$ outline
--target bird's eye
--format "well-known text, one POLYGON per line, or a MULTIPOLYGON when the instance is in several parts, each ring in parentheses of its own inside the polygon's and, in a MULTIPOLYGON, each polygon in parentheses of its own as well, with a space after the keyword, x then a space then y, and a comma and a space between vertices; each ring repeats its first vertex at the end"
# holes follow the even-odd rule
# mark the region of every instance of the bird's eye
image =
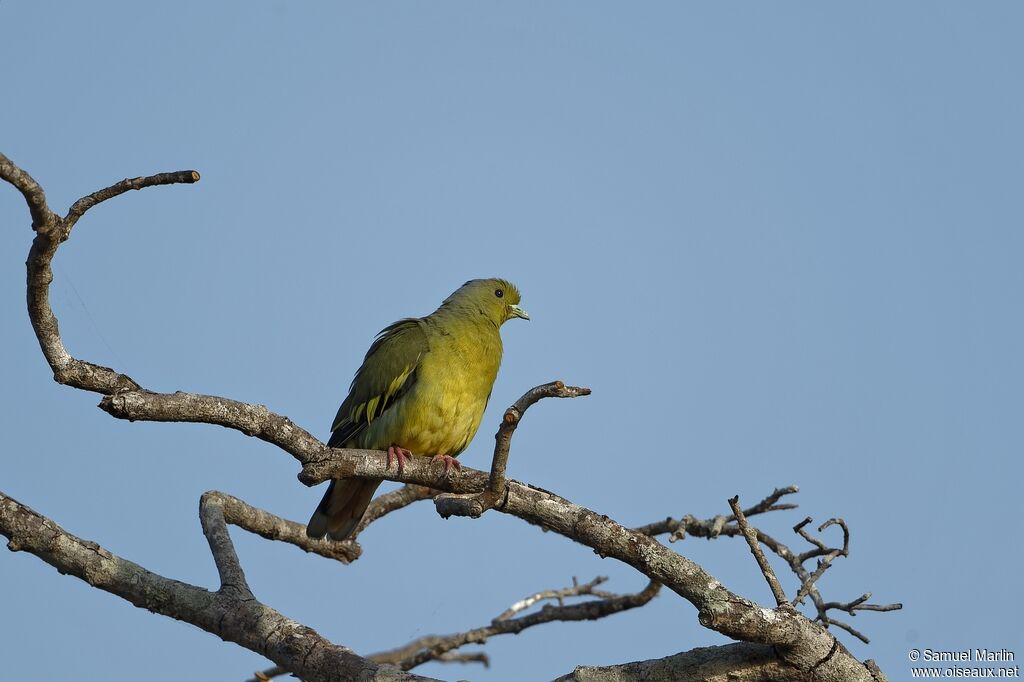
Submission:
POLYGON ((501 298, 503 297, 504 293, 502 289, 496 289, 494 293, 496 297, 501 298))

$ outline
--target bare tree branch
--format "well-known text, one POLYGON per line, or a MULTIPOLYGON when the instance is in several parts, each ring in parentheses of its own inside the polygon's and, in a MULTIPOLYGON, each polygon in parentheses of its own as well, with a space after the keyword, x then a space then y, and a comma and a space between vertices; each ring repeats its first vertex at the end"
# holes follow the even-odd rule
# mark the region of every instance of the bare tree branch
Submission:
MULTIPOLYGON (((759 566, 774 596, 779 607, 790 604, 774 572, 759 545, 757 538, 756 531, 750 527, 739 505, 739 497, 735 496, 728 501, 731 507, 739 529, 746 539, 753 555, 759 566)), ((716 534, 720 531, 720 527, 716 534)))
MULTIPOLYGON (((403 508, 418 501, 432 499, 437 495, 437 491, 426 486, 406 485, 399 489, 379 496, 372 501, 359 524, 351 537, 356 537, 375 521, 392 512, 403 508)), ((336 540, 325 544, 338 544, 336 540)))
POLYGON ((132 190, 138 190, 149 187, 172 184, 191 184, 199 181, 200 177, 199 172, 192 170, 156 174, 152 176, 125 179, 108 187, 92 193, 76 201, 70 208, 67 215, 64 219, 68 231, 85 212, 102 202, 132 190))
MULTIPOLYGON (((788 682, 807 679, 805 674, 782 663, 769 646, 747 643, 738 643, 722 646, 697 648, 665 658, 601 667, 579 666, 573 672, 558 678, 554 682, 622 682, 626 680, 642 680, 649 682, 788 682)), ((869 679, 881 681, 886 679, 874 661, 868 660, 863 664, 874 677, 869 679)))
POLYGON ((133 380, 108 368, 75 359, 66 350, 60 338, 57 320, 49 303, 49 285, 53 278, 51 262, 59 245, 70 236, 71 229, 84 212, 99 202, 128 190, 163 184, 197 182, 200 175, 194 171, 183 171, 127 180, 77 201, 64 219, 49 210, 43 190, 33 178, 0 153, 0 177, 19 189, 25 198, 31 213, 36 234, 26 263, 28 271, 27 299, 30 318, 42 350, 58 382, 78 388, 107 394, 139 387, 133 380))
POLYGON ((834 602, 828 602, 823 605, 826 610, 833 609, 844 611, 854 616, 856 611, 869 611, 884 612, 898 610, 902 608, 902 604, 892 604, 884 605, 868 604, 864 603, 872 596, 869 591, 856 599, 846 603, 834 602))
POLYGON ((565 386, 560 380, 537 386, 527 392, 505 411, 501 424, 495 437, 496 442, 489 481, 489 491, 500 495, 504 490, 507 463, 512 437, 528 408, 545 398, 569 398, 590 395, 591 390, 587 388, 565 386))
POLYGON ((210 491, 204 494, 204 499, 215 501, 222 509, 225 522, 270 540, 286 542, 306 551, 347 564, 358 559, 362 551, 355 538, 373 522, 416 501, 430 499, 435 493, 431 489, 420 486, 405 486, 397 490, 384 494, 372 501, 362 521, 351 538, 344 541, 335 541, 309 538, 305 532, 305 524, 281 518, 269 512, 251 505, 231 495, 216 491, 210 491))
POLYGON ((476 518, 488 510, 501 504, 506 491, 506 469, 512 437, 523 416, 528 408, 542 399, 551 397, 571 398, 589 395, 592 390, 584 387, 566 386, 562 381, 555 381, 532 388, 504 412, 500 426, 495 436, 496 441, 487 489, 481 493, 465 496, 446 494, 441 495, 435 500, 438 511, 443 517, 456 516, 465 516, 476 518))
POLYGON ((603 667, 579 666, 573 672, 558 678, 554 682, 621 682, 625 680, 642 680, 649 682, 790 682, 804 679, 800 671, 795 670, 781 662, 770 646, 750 643, 739 643, 722 646, 697 648, 664 658, 603 667))
POLYGON ((617 595, 598 590, 597 586, 609 580, 604 576, 599 576, 589 582, 580 585, 574 576, 572 586, 558 589, 540 591, 514 603, 505 611, 493 620, 506 620, 528 609, 539 602, 552 600, 556 601, 562 607, 566 598, 588 595, 604 598, 610 598, 617 595))
MULTIPOLYGON (((687 532, 710 539, 718 536, 725 524, 735 521, 735 515, 723 516, 717 516, 711 520, 702 522, 692 515, 686 515, 679 521, 669 517, 662 521, 649 524, 636 528, 638 532, 653 536, 671 532, 670 543, 685 538, 687 532)), ((781 488, 778 488, 759 502, 743 512, 747 518, 772 511, 795 509, 798 505, 789 503, 777 504, 783 496, 797 493, 800 489, 795 484, 781 488)))
MULTIPOLYGON (((407 670, 430 661, 467 663, 476 662, 489 667, 489 657, 483 652, 460 653, 455 650, 468 644, 484 644, 490 637, 503 634, 516 634, 529 627, 555 621, 595 620, 646 604, 658 593, 660 586, 652 582, 640 593, 621 596, 599 590, 597 586, 608 580, 600 576, 587 583, 579 584, 574 577, 572 587, 540 591, 516 602, 485 626, 464 632, 447 635, 430 635, 421 637, 395 649, 370 655, 369 659, 378 663, 395 665, 407 670), (517 618, 514 617, 543 601, 556 601, 558 606, 547 605, 537 613, 517 618), (566 607, 563 600, 593 595, 600 599, 566 607)), ((283 668, 275 667, 257 673, 251 681, 259 682, 287 673, 283 668)))
MULTIPOLYGON (((212 424, 230 428, 275 445, 289 453, 303 464, 323 457, 327 446, 286 417, 274 413, 262 405, 255 405, 221 397, 183 392, 157 393, 134 387, 127 389, 114 390, 101 400, 99 407, 112 416, 130 421, 181 422, 212 424)), ((377 451, 356 451, 366 456, 377 451)))
MULTIPOLYGON (((817 612, 816 620, 826 626, 836 625, 868 644, 870 640, 860 632, 844 623, 827 615, 829 610, 843 610, 853 615, 856 610, 891 611, 902 609, 902 603, 880 605, 863 603, 871 597, 869 593, 847 604, 836 602, 825 602, 815 584, 831 563, 832 559, 849 554, 849 530, 843 519, 831 519, 819 527, 819 533, 834 524, 843 530, 843 548, 830 548, 825 543, 809 534, 804 527, 812 522, 808 516, 792 529, 814 547, 798 555, 786 545, 760 530, 753 529, 759 542, 786 561, 800 582, 799 590, 792 603, 797 605, 805 596, 810 596, 817 612), (812 574, 803 565, 807 560, 824 557, 816 570, 812 574)), ((671 533, 672 539, 680 539, 688 535, 712 539, 720 535, 734 536, 743 534, 738 525, 722 525, 722 516, 702 521, 688 514, 680 522, 672 518, 638 527, 638 531, 653 535, 671 533)), ((744 516, 771 511, 796 508, 797 504, 777 504, 781 496, 797 492, 797 485, 776 489, 771 495, 744 512, 744 516)), ((736 519, 735 514, 725 519, 730 523, 736 519)))
POLYGON ((640 593, 620 596, 606 593, 599 599, 566 606, 560 602, 564 599, 598 594, 595 588, 607 579, 600 577, 592 581, 567 588, 540 592, 521 600, 492 620, 490 624, 464 632, 448 635, 431 635, 419 638, 396 649, 371 655, 369 659, 379 663, 392 663, 407 671, 430 660, 437 660, 462 646, 472 643, 482 644, 490 637, 502 634, 517 634, 527 628, 541 624, 556 621, 596 620, 622 611, 642 606, 651 600, 659 591, 660 585, 653 581, 640 593), (555 600, 559 606, 547 605, 536 613, 515 617, 519 613, 544 600, 555 600))
MULTIPOLYGON (((97 544, 72 535, 56 524, 0 492, 0 534, 8 538, 8 550, 31 552, 56 568, 60 573, 73 575, 93 586, 116 595, 139 607, 186 622, 263 655, 307 682, 347 679, 386 680, 418 680, 427 679, 374 663, 326 640, 315 631, 280 614, 229 583, 215 592, 160 576, 136 564, 111 553, 97 544)), ((231 543, 225 534, 211 541, 211 547, 231 543)), ((228 570, 229 581, 235 579, 228 570)), ((216 524, 216 518, 206 522, 216 524)))
POLYGON ((449 652, 441 655, 436 659, 440 662, 459 663, 480 663, 486 668, 490 668, 490 660, 487 654, 482 652, 471 652, 467 653, 455 652, 449 652))
POLYGON ((257 671, 254 676, 245 682, 267 682, 275 677, 286 674, 288 673, 282 668, 276 666, 263 671, 257 671))
POLYGON ((8 182, 21 192, 28 206, 32 220, 32 228, 37 231, 50 225, 57 219, 48 206, 44 190, 28 173, 16 165, 0 152, 0 177, 8 182))
MULTIPOLYGON (((612 557, 637 569, 655 583, 662 583, 697 607, 700 623, 732 638, 771 646, 781 663, 823 682, 878 679, 822 627, 831 623, 818 609, 821 626, 786 605, 771 611, 728 590, 695 563, 658 542, 650 534, 629 529, 603 516, 539 488, 514 481, 503 482, 509 440, 524 410, 542 397, 586 395, 589 391, 554 383, 532 389, 511 408, 516 410, 499 431, 493 470, 489 473, 467 469, 451 480, 439 478, 426 459, 415 459, 396 474, 388 470, 385 454, 377 451, 330 449, 288 418, 272 412, 265 407, 213 396, 148 392, 128 376, 72 357, 63 346, 47 290, 52 279, 51 260, 75 223, 90 207, 129 190, 176 182, 195 182, 199 175, 191 170, 123 181, 78 200, 65 218, 58 218, 47 207, 41 187, 5 157, 0 157, 0 175, 24 194, 37 233, 28 260, 28 313, 56 382, 105 395, 99 405, 117 419, 206 423, 228 427, 277 445, 304 465, 298 478, 307 486, 338 477, 385 479, 452 493, 505 492, 494 508, 588 546, 603 557, 612 557)), ((368 679, 388 679, 384 671, 252 599, 240 598, 248 589, 224 524, 229 522, 229 507, 236 512, 243 508, 216 495, 204 497, 203 523, 222 580, 222 588, 213 593, 155 576, 130 563, 134 574, 122 577, 121 572, 130 562, 95 551, 102 566, 84 565, 84 542, 69 536, 44 517, 32 516, 34 534, 25 531, 25 514, 34 514, 11 500, 3 531, 12 538, 12 548, 24 548, 110 592, 169 616, 192 622, 231 641, 268 655, 269 659, 307 679, 323 679, 324 671, 347 673, 361 666, 368 679), (192 600, 204 595, 208 609, 198 614, 195 609, 168 607, 184 593, 192 600), (157 582, 149 596, 135 594, 136 587, 118 578, 136 579, 136 572, 157 582), (43 535, 52 538, 54 532, 77 548, 70 557, 60 547, 37 543, 43 535), (159 587, 164 601, 154 604, 151 600, 159 587), (265 623, 276 623, 276 629, 263 633, 265 623), (185 592, 169 590, 172 583, 185 592), (255 616, 260 628, 247 619, 255 616)), ((443 517, 455 514, 478 516, 484 506, 441 495, 434 503, 443 517)), ((541 617, 549 608, 583 615, 588 605, 551 607, 520 618, 498 621, 503 627, 541 617)), ((712 535, 740 531, 738 525, 729 526, 729 517, 717 516, 709 525, 712 535)), ((261 519, 274 528, 251 522, 282 539, 295 529, 285 523, 282 530, 275 517, 261 519)), ((821 599, 814 585, 807 591, 817 605, 821 599)), ((798 560, 794 569, 803 580, 806 574, 798 560)), ((765 506, 765 512, 775 507, 775 500, 765 506)), ((761 532, 757 540, 769 546, 761 532)))
POLYGON ((216 500, 222 508, 225 522, 270 540, 285 542, 293 545, 307 552, 312 553, 347 564, 357 559, 362 552, 357 542, 351 541, 330 543, 306 537, 304 524, 299 523, 278 517, 262 509, 254 507, 235 497, 218 491, 209 491, 203 494, 204 499, 216 500))
POLYGON ((204 534, 207 538, 220 578, 221 590, 230 591, 242 599, 254 599, 227 529, 224 511, 224 497, 215 492, 208 492, 200 497, 200 518, 204 534))

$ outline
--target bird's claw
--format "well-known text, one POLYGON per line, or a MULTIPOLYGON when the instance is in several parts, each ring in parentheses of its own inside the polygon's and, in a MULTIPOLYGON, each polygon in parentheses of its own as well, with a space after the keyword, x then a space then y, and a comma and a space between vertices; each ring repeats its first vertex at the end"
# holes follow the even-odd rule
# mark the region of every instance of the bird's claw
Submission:
POLYGON ((452 470, 461 471, 461 464, 453 457, 448 455, 438 454, 432 458, 431 462, 444 461, 444 467, 443 477, 449 477, 452 470))
POLYGON ((401 475, 404 471, 405 462, 411 461, 412 454, 409 450, 393 445, 387 449, 387 469, 390 469, 393 460, 397 460, 398 473, 401 475))

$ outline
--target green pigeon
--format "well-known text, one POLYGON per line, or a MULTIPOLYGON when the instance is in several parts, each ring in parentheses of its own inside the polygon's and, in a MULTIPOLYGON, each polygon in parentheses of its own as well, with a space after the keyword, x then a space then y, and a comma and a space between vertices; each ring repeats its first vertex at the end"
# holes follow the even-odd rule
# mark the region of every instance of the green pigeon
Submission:
MULTIPOLYGON (((490 396, 503 354, 499 328, 512 318, 530 319, 520 305, 519 289, 505 279, 472 279, 449 296, 436 311, 426 317, 401 319, 382 330, 369 349, 334 420, 329 447, 388 450, 388 467, 396 459, 400 470, 412 455, 431 456, 445 465, 445 473, 460 466, 455 459, 468 445, 477 431, 490 396)), ((380 483, 380 479, 334 479, 307 524, 306 532, 309 537, 343 540, 354 532, 380 483)))

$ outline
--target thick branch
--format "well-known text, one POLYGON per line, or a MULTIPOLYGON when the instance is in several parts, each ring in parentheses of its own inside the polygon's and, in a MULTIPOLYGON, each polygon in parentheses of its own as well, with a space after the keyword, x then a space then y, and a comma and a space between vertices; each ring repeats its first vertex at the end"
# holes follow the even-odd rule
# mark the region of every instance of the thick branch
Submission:
MULTIPOLYGON (((211 424, 233 429, 276 445, 290 454, 303 464, 323 457, 327 446, 286 417, 274 413, 262 405, 256 405, 214 396, 182 392, 156 393, 139 389, 120 392, 104 397, 99 404, 100 408, 116 418, 133 421, 180 422, 211 424)), ((355 451, 365 454, 372 451, 355 451)))
POLYGON ((253 595, 246 579, 227 528, 224 510, 224 499, 218 492, 208 492, 200 497, 200 518, 204 534, 207 538, 220 578, 220 591, 229 591, 243 599, 252 599, 253 595))
POLYGON ((21 192, 28 206, 32 220, 32 228, 37 231, 48 226, 58 219, 49 208, 47 202, 44 191, 31 175, 16 165, 0 152, 0 178, 10 183, 21 192))
POLYGON ((332 644, 313 630, 290 619, 250 597, 244 599, 234 590, 210 591, 155 574, 134 563, 113 554, 94 543, 73 536, 53 522, 0 492, 0 533, 9 539, 8 548, 13 551, 26 551, 39 557, 64 574, 74 575, 93 586, 116 595, 139 607, 192 624, 208 632, 261 654, 307 682, 344 679, 395 680, 427 679, 378 665, 356 655, 348 649, 332 644))
POLYGON ((698 648, 666 658, 602 667, 579 666, 571 673, 558 678, 555 682, 619 682, 623 680, 644 680, 648 682, 791 682, 802 679, 801 673, 786 665, 780 660, 771 647, 763 644, 739 643, 723 646, 698 648))

